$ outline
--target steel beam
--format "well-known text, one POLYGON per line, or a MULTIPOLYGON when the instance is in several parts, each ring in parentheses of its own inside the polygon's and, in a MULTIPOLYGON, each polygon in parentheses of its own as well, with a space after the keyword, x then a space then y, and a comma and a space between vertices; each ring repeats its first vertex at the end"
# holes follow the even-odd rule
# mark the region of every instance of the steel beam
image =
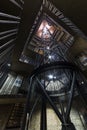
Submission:
POLYGON ((1 12, 0 11, 0 16, 10 18, 18 20, 22 19, 18 16, 16 16, 8 14, 1 12))
POLYGON ((8 30, 1 32, 0 31, 0 35, 4 35, 9 33, 18 32, 18 29, 17 28, 15 29, 8 30))
POLYGON ((44 97, 42 95, 42 102, 41 115, 41 121, 40 130, 47 130, 47 120, 46 117, 47 119, 46 114, 46 101, 44 97))
POLYGON ((28 127, 30 115, 29 116, 30 109, 29 111, 30 106, 30 102, 31 92, 32 82, 32 78, 31 76, 30 80, 28 93, 27 98, 26 106, 24 112, 24 116, 22 126, 21 125, 21 130, 28 130, 28 127))
POLYGON ((72 104, 74 93, 74 86, 76 78, 75 73, 73 70, 72 82, 71 85, 70 94, 69 101, 67 106, 66 113, 64 113, 63 120, 64 118, 64 123, 62 125, 62 130, 76 130, 75 126, 73 124, 70 120, 70 112, 72 104))
POLYGON ((8 0, 11 2, 22 10, 23 10, 22 6, 17 2, 15 1, 17 0, 8 0))
POLYGON ((41 96, 37 97, 32 109, 30 113, 30 120, 31 118, 31 117, 35 108, 36 107, 38 102, 40 98, 40 97, 41 96))
POLYGON ((0 45, 0 50, 6 46, 10 44, 17 39, 15 38, 13 39, 12 39, 6 43, 1 46, 0 45))
POLYGON ((24 1, 22 0, 19 1, 23 4, 24 4, 24 1))
POLYGON ((17 34, 17 32, 12 32, 14 33, 11 33, 7 35, 0 37, 0 40, 2 40, 9 37, 13 36, 17 34))
POLYGON ((52 107, 59 118, 62 123, 64 123, 63 120, 62 116, 55 105, 54 104, 49 96, 44 88, 43 84, 40 82, 38 78, 36 78, 37 83, 38 81, 39 86, 42 91, 42 93, 43 93, 45 97, 48 101, 52 107))
POLYGON ((3 24, 19 24, 20 22, 21 21, 17 21, 5 20, 0 20, 0 23, 3 24))
POLYGON ((69 101, 66 112, 66 118, 65 116, 66 122, 68 122, 69 117, 72 104, 74 93, 74 86, 76 78, 75 73, 73 70, 73 75, 72 80, 70 93, 69 101))

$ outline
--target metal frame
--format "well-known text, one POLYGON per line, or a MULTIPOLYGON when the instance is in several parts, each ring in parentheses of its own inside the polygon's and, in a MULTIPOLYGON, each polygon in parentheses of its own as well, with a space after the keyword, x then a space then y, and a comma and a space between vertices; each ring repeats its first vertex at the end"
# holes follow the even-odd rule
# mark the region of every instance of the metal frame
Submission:
POLYGON ((16 29, 7 30, 2 32, 0 32, 0 36, 3 35, 15 32, 19 32, 18 31, 17 27, 16 29))
POLYGON ((42 100, 41 113, 41 119, 40 130, 47 130, 47 121, 46 108, 46 101, 45 97, 42 96, 42 100))
POLYGON ((17 20, 18 20, 22 19, 18 16, 16 16, 8 14, 1 12, 0 11, 0 16, 10 18, 17 20))
POLYGON ((4 45, 0 46, 0 50, 4 48, 5 46, 9 45, 14 41, 17 39, 15 38, 13 39, 12 39, 5 43, 4 45))
MULTIPOLYGON (((23 10, 23 7, 15 0, 8 0, 11 2, 15 5, 22 10, 23 10)), ((23 0, 19 0, 21 1, 23 0)), ((22 3, 23 5, 23 2, 22 3)))
POLYGON ((72 104, 74 93, 74 86, 76 77, 75 68, 76 70, 75 66, 72 65, 67 63, 61 62, 63 63, 57 63, 44 65, 38 68, 32 75, 30 79, 30 85, 27 98, 27 103, 26 105, 25 114, 23 122, 22 130, 28 130, 28 127, 30 119, 30 113, 29 109, 30 105, 29 101, 30 103, 30 98, 31 94, 32 84, 34 80, 38 83, 39 86, 38 86, 41 91, 42 97, 42 102, 41 117, 41 124, 40 129, 43 130, 47 130, 46 113, 46 102, 47 100, 57 115, 60 120, 62 124, 62 130, 76 130, 73 124, 70 119, 70 112, 72 104), (65 68, 72 70, 72 75, 71 88, 69 94, 70 95, 69 98, 68 104, 66 110, 66 111, 65 113, 63 105, 61 105, 61 114, 58 109, 52 100, 50 96, 47 92, 45 88, 46 88, 46 85, 44 89, 44 86, 38 78, 38 75, 42 73, 43 72, 54 69, 54 68, 57 69, 55 68, 60 69, 67 69, 65 68))
POLYGON ((0 20, 0 23, 3 24, 19 24, 21 22, 19 21, 6 20, 0 20))
POLYGON ((24 111, 24 115, 23 122, 21 128, 21 130, 28 130, 29 118, 29 114, 30 110, 29 112, 29 107, 30 103, 29 105, 30 102, 31 90, 33 77, 31 77, 30 80, 28 93, 27 98, 26 106, 24 111))

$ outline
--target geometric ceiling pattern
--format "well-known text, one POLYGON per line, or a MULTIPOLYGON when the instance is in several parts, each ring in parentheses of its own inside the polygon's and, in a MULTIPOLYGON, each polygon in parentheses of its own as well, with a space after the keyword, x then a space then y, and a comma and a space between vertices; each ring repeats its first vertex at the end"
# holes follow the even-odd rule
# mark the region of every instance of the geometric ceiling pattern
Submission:
POLYGON ((58 9, 49 1, 47 0, 43 0, 43 2, 38 13, 33 25, 30 32, 25 44, 25 45, 20 58, 19 61, 33 65, 36 68, 41 65, 43 64, 52 62, 57 61, 67 61, 67 52, 72 45, 74 41, 74 37, 77 35, 82 37, 86 37, 82 31, 76 26, 58 9))

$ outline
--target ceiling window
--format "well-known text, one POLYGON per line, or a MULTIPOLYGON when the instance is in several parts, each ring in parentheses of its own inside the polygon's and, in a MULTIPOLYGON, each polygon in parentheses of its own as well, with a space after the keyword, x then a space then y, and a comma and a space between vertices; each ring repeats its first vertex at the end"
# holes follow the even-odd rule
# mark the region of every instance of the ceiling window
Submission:
POLYGON ((43 20, 40 25, 36 33, 36 35, 40 38, 49 39, 54 32, 55 31, 55 27, 51 24, 49 23, 45 20, 43 20))

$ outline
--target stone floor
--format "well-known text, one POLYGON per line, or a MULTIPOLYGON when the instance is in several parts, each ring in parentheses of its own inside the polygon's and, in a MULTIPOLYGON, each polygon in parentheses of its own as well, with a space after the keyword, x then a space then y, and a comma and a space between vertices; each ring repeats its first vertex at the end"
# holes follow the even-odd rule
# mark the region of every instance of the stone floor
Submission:
MULTIPOLYGON (((87 127, 86 127, 83 115, 86 111, 85 112, 85 107, 84 107, 82 102, 80 101, 82 100, 78 100, 78 103, 76 100, 75 103, 73 105, 71 112, 71 119, 74 124, 76 128, 76 130, 87 130, 87 127)), ((61 123, 60 121, 53 110, 50 106, 51 105, 47 105, 47 112, 46 110, 47 114, 47 130, 61 130, 61 123)), ((38 107, 34 110, 32 117, 30 121, 29 128, 28 130, 40 130, 40 119, 41 117, 40 106, 36 106, 38 107)), ((8 105, 5 106, 5 105, 2 106, 1 104, 0 109, 0 130, 5 130, 5 126, 7 122, 10 112, 9 110, 12 110, 10 109, 11 107, 10 105, 6 106, 8 105)), ((20 129, 11 129, 14 130, 22 130, 20 129)))
POLYGON ((13 106, 10 105, 0 105, 0 130, 5 130, 5 125, 6 127, 7 121, 8 119, 11 111, 11 107, 13 106))
MULTIPOLYGON (((47 110, 47 130, 61 130, 61 123, 57 117, 55 113, 51 107, 48 107, 47 110)), ((71 115, 71 119, 74 124, 76 128, 76 130, 86 130, 86 128, 84 128, 84 126, 83 122, 82 122, 79 114, 77 110, 73 108, 72 107, 71 113, 70 117, 71 115)), ((40 128, 40 110, 39 109, 35 110, 35 112, 33 114, 29 128, 29 130, 39 130, 40 128)))
POLYGON ((71 111, 71 116, 70 114, 71 118, 71 119, 75 126, 76 130, 86 130, 84 127, 84 125, 82 121, 78 111, 77 111, 73 108, 71 111))

